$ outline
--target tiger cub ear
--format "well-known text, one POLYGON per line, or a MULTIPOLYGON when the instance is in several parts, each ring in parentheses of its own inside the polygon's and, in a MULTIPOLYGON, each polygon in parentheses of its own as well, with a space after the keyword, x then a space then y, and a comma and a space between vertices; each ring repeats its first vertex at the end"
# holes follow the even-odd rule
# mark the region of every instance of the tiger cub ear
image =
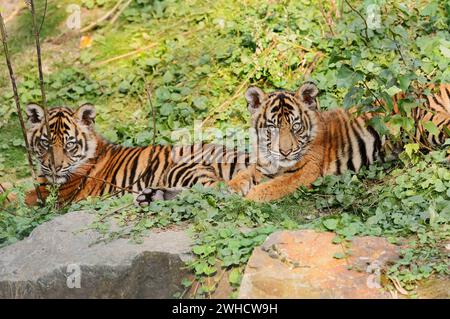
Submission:
POLYGON ((42 123, 42 122, 44 118, 44 109, 40 106, 36 104, 30 104, 26 106, 26 113, 28 117, 28 120, 31 125, 36 124, 42 123))
POLYGON ((253 114, 258 111, 258 110, 261 106, 265 98, 265 94, 262 90, 257 87, 249 87, 245 94, 246 99, 248 104, 248 109, 251 114, 253 114))
POLYGON ((317 110, 317 103, 316 98, 319 92, 319 91, 315 83, 311 82, 305 82, 298 90, 296 93, 296 96, 304 105, 313 110, 317 110))
POLYGON ((90 104, 84 104, 78 108, 75 114, 78 120, 82 123, 87 126, 92 126, 95 122, 96 113, 94 105, 90 104))

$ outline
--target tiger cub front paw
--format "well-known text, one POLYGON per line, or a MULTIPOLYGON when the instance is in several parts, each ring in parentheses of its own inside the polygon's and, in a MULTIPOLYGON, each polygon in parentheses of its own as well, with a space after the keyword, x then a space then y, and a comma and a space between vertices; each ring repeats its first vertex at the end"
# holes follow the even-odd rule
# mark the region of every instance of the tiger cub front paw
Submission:
POLYGON ((144 207, 144 206, 148 206, 151 202, 155 201, 164 200, 170 200, 176 197, 182 190, 183 189, 173 188, 149 188, 145 189, 137 196, 136 201, 137 205, 144 207))
POLYGON ((251 167, 248 169, 240 172, 232 179, 228 182, 228 187, 234 192, 244 196, 259 182, 260 178, 260 174, 256 171, 254 167, 251 167))
POLYGON ((228 184, 229 187, 232 192, 233 190, 233 192, 241 195, 244 196, 248 193, 253 186, 253 183, 251 179, 240 178, 238 179, 232 179, 228 184))

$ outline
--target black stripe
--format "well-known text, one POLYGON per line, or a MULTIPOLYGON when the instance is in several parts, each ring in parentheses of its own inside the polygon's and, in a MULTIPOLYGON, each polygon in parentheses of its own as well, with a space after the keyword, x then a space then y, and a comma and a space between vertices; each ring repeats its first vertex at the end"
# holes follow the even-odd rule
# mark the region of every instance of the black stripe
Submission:
MULTIPOLYGON (((174 180, 170 179, 169 180, 170 185, 176 185, 178 181, 183 179, 184 178, 183 176, 188 170, 193 168, 199 164, 195 163, 192 163, 187 166, 182 167, 176 172, 174 176, 174 180)), ((173 174, 172 175, 173 177, 173 174)))
POLYGON ((218 174, 220 178, 224 178, 223 175, 222 167, 223 163, 217 163, 218 169, 218 174))
MULTIPOLYGON (((129 181, 130 184, 132 184, 136 175, 136 171, 138 164, 140 158, 142 154, 145 149, 141 149, 141 150, 132 160, 132 164, 130 172, 129 181)), ((140 175, 140 174, 144 173, 146 169, 143 169, 145 170, 138 175, 140 178, 144 177, 140 175)))
POLYGON ((433 95, 432 98, 434 102, 442 108, 443 112, 446 112, 446 110, 443 104, 438 101, 436 95, 433 95))
POLYGON ((373 127, 369 125, 368 127, 367 125, 367 130, 374 138, 375 139, 374 144, 372 158, 375 160, 377 158, 377 154, 380 154, 380 159, 383 163, 384 161, 384 156, 380 152, 382 148, 380 136, 379 135, 373 127))

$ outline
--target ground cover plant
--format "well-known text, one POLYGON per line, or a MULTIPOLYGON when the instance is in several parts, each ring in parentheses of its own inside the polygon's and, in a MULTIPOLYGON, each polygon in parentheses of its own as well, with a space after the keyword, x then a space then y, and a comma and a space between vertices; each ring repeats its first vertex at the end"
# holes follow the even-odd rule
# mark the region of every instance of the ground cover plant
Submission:
MULTIPOLYGON (((93 227, 105 233, 105 241, 120 235, 138 242, 148 229, 182 224, 189 228, 195 241, 193 253, 196 257, 188 266, 194 274, 194 280, 185 280, 186 294, 197 297, 208 297, 215 291, 220 276, 227 276, 232 286, 238 289, 243 269, 254 247, 262 243, 269 234, 281 229, 313 228, 336 233, 335 242, 344 242, 358 235, 384 236, 394 243, 408 244, 400 261, 385 272, 386 286, 393 286, 396 281, 413 297, 417 283, 433 275, 449 275, 448 255, 450 208, 450 173, 444 150, 423 154, 411 137, 415 129, 410 116, 411 109, 420 103, 413 92, 429 83, 450 83, 450 4, 440 1, 332 1, 321 4, 316 1, 280 1, 134 0, 118 15, 106 20, 100 18, 118 3, 112 0, 50 1, 42 31, 44 69, 49 106, 67 105, 75 107, 87 101, 97 106, 97 130, 110 141, 129 145, 147 145, 155 139, 157 143, 175 143, 170 132, 183 128, 192 129, 197 119, 204 128, 214 127, 233 135, 233 128, 249 128, 249 120, 244 99, 244 91, 251 83, 269 90, 278 88, 295 89, 305 80, 314 80, 321 91, 319 99, 321 109, 358 107, 361 112, 372 109, 378 100, 386 101, 384 116, 376 117, 373 124, 379 132, 385 132, 387 122, 398 129, 391 139, 405 141, 405 147, 398 161, 373 166, 357 174, 349 172, 341 176, 329 176, 316 181, 312 190, 300 189, 288 198, 265 204, 251 203, 227 192, 225 188, 209 189, 197 187, 171 202, 156 202, 143 210, 132 207, 129 195, 118 199, 90 199, 63 209, 56 207, 52 198, 46 208, 28 208, 23 203, 23 190, 31 186, 24 147, 6 68, 0 68, 0 181, 15 182, 19 196, 18 204, 7 206, 4 195, 0 196, 0 246, 8 245, 27 236, 38 225, 69 210, 89 209, 99 217, 93 227), (391 116, 392 96, 402 90, 407 97, 400 105, 400 115, 391 116), (78 12, 82 29, 96 22, 89 31, 71 30, 69 21, 75 21, 78 12), (154 131, 152 112, 146 96, 146 87, 150 88, 156 115, 154 131), (118 232, 109 232, 109 220, 110 216, 123 227, 118 232)), ((10 45, 22 104, 41 101, 29 13, 25 8, 7 24, 10 45)), ((38 14, 43 14, 44 0, 37 3, 38 14)), ((428 131, 436 134, 436 127, 426 122, 428 131)))

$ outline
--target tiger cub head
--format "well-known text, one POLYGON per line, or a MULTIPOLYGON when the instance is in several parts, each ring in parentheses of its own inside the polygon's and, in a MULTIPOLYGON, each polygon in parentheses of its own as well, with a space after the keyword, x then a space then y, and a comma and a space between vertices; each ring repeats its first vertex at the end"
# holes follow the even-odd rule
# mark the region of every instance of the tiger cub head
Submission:
POLYGON ((48 122, 52 140, 50 141, 47 131, 44 119, 44 109, 40 106, 35 104, 31 104, 26 107, 26 112, 28 116, 27 138, 32 152, 39 161, 42 174, 52 182, 51 157, 49 150, 50 144, 52 145, 55 165, 55 183, 60 184, 65 184, 81 165, 95 156, 97 144, 97 136, 94 131, 95 111, 94 106, 87 104, 81 106, 75 111, 65 107, 59 107, 53 108, 48 111, 48 122))
POLYGON ((256 131, 258 147, 258 160, 284 167, 290 167, 296 164, 302 157, 306 153, 311 142, 315 138, 317 127, 317 105, 316 98, 318 94, 318 88, 313 82, 306 82, 295 92, 281 90, 266 94, 260 89, 256 87, 250 87, 245 94, 252 120, 252 126, 256 131))

